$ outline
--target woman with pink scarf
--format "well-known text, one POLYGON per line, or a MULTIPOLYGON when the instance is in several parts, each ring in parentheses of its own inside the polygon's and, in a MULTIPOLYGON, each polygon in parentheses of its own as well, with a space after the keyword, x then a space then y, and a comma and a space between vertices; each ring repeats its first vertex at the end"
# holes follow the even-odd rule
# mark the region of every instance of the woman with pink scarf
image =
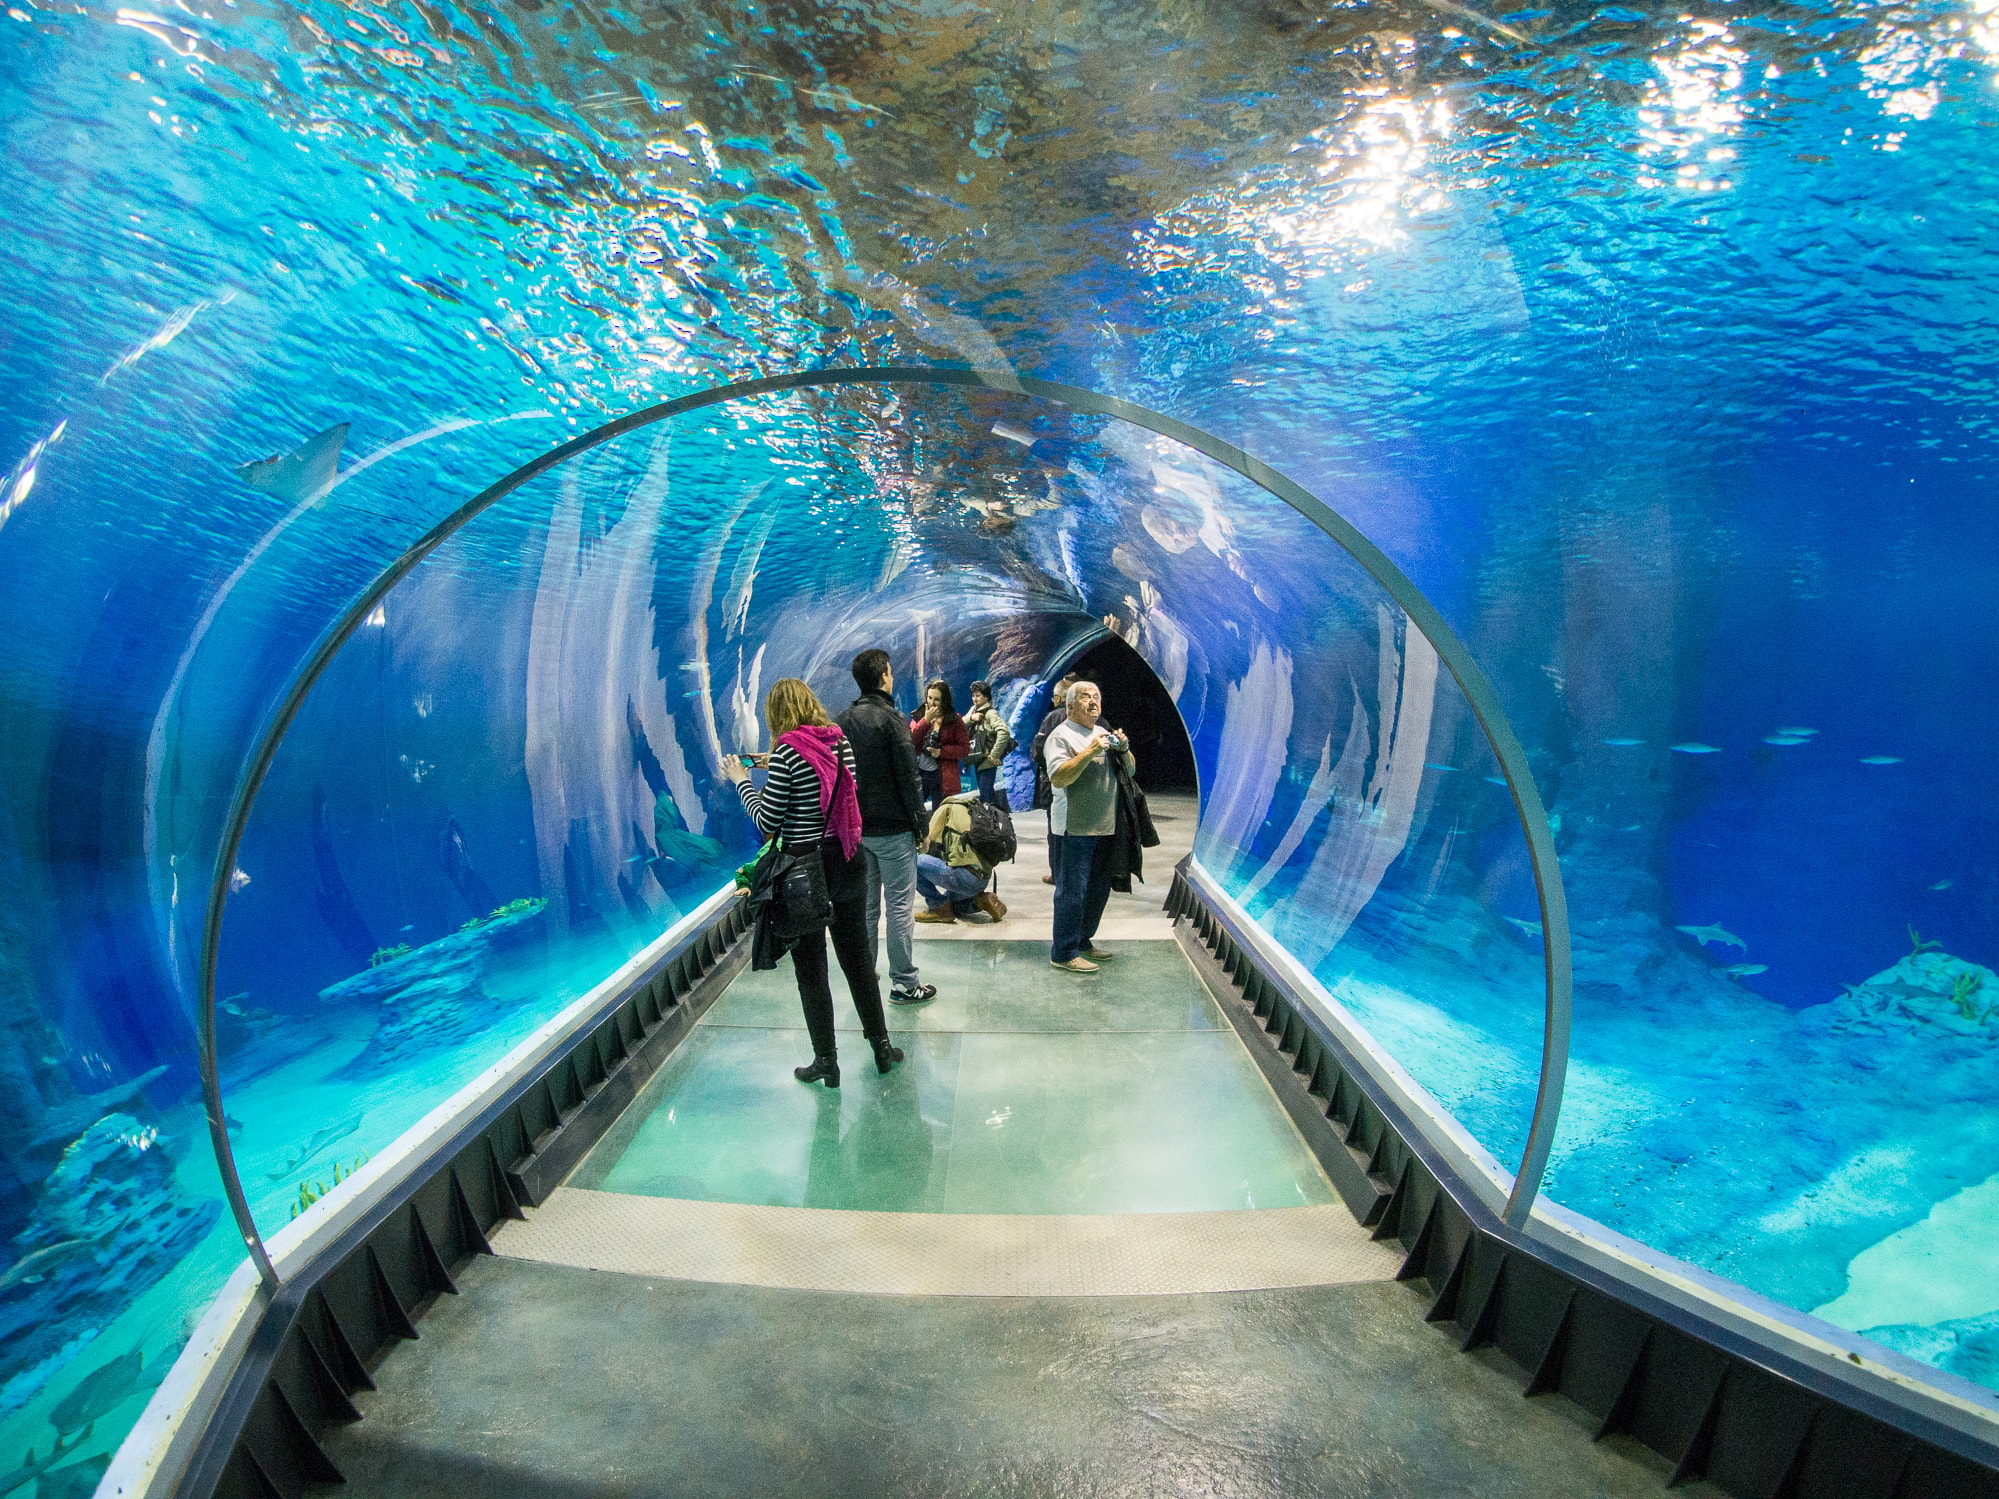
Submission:
MULTIPOLYGON (((866 921, 865 860, 860 850, 861 822, 851 747, 808 686, 800 679, 786 678, 774 683, 766 697, 765 716, 774 749, 760 758, 769 772, 762 788, 755 788, 741 759, 732 755, 723 761, 726 776, 735 783, 745 808, 765 839, 781 835, 787 851, 819 850, 832 903, 832 944, 881 1074, 904 1058, 888 1035, 874 963, 874 946, 866 921)), ((800 1082, 840 1086, 824 928, 810 931, 791 946, 794 968, 814 1056, 811 1064, 793 1069, 800 1082)))

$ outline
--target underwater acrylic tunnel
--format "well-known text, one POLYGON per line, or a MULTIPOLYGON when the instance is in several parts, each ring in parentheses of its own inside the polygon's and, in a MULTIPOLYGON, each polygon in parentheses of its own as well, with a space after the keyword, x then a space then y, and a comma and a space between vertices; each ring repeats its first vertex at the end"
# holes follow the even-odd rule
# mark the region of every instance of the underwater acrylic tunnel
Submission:
MULTIPOLYGON (((11 253, 0 277, 0 1484, 50 1497, 123 1480, 178 1410, 229 1311, 410 1171, 440 1119, 542 1043, 557 1019, 701 920, 753 842, 719 760, 756 740, 762 689, 794 673, 841 701, 855 648, 890 641, 898 679, 991 677, 1016 731, 1032 728, 1046 671, 1113 633, 1143 659, 1184 720, 1201 780, 1183 919, 1326 1079, 1336 1113, 1374 1087, 1455 1169, 1513 1249, 1566 1246, 1608 1283, 1700 1304, 1747 1341, 1804 1349, 1988 1445, 1999 1414, 1999 895, 1991 408, 1999 43, 1987 5, 1486 12, 1450 6, 961 8, 702 5, 632 18, 561 6, 106 8, 23 2, 0 19, 11 253)), ((1466 1336, 1504 1299, 1458 1256, 1466 1336)), ((1342 1124, 1392 1178, 1407 1164, 1362 1109, 1342 1124)), ((1423 1230, 1407 1192, 1380 1221, 1413 1242, 1423 1230)))
MULTIPOLYGON (((1346 823, 1335 820, 1317 848, 1329 838, 1339 878, 1326 884, 1314 914, 1321 920, 1343 907, 1347 923, 1372 899, 1388 866, 1404 853, 1416 797, 1426 771, 1439 768, 1420 763, 1429 746, 1438 660, 1444 664, 1484 738, 1490 758, 1502 770, 1524 833, 1543 930, 1550 934, 1543 944, 1545 1011, 1533 1112, 1524 1132, 1523 1154, 1507 1199, 1506 1218, 1517 1227, 1526 1221, 1545 1168, 1558 1117, 1570 1026, 1570 981, 1566 906, 1544 811, 1523 752, 1482 673, 1436 611, 1382 553, 1329 508, 1265 464, 1196 429, 1126 402, 1042 381, 1013 377, 997 379, 971 371, 894 368, 873 370, 817 371, 746 382, 678 399, 605 425, 562 445, 482 491, 418 540, 365 590, 317 643, 272 710, 235 789, 212 881, 204 927, 199 986, 203 1075, 211 1136, 238 1225, 253 1256, 274 1291, 278 1285, 233 1159, 214 1044, 216 969, 225 912, 245 832, 258 793, 311 691, 367 619, 386 604, 398 584, 467 525, 548 474, 562 481, 561 467, 600 447, 708 407, 801 391, 842 393, 878 388, 893 393, 904 387, 980 390, 1047 401, 1075 415, 1046 441, 1064 450, 1064 472, 1083 483, 1094 508, 1089 564, 1102 565, 1108 541, 1114 567, 1116 550, 1126 548, 1131 506, 1106 505, 1102 487, 1092 494, 1088 480, 1129 493, 1143 492, 1129 469, 1144 462, 1142 477, 1156 482, 1170 474, 1211 525, 1216 521, 1217 482, 1222 468, 1261 487, 1328 535, 1366 575, 1388 604, 1377 604, 1383 695, 1376 703, 1376 728, 1382 743, 1367 793, 1353 796, 1368 750, 1353 751, 1369 737, 1367 712, 1356 686, 1341 766, 1318 799, 1324 805, 1341 779, 1355 784, 1347 799, 1359 805, 1359 817, 1346 823), (1418 758, 1418 766, 1397 768, 1396 753, 1418 758), (1078 417, 1100 419, 1093 430, 1077 430, 1078 417), (1402 659, 1392 666, 1400 635, 1402 659), (1413 664, 1428 658, 1428 672, 1413 664)), ((821 430, 774 430, 788 414, 782 407, 758 412, 760 430, 750 442, 722 440, 724 452, 750 450, 752 467, 764 456, 757 449, 827 454, 834 446, 828 427, 844 415, 852 425, 839 434, 851 438, 872 428, 876 439, 899 437, 946 451, 970 449, 978 426, 1031 452, 1041 440, 1031 421, 989 420, 1006 406, 969 401, 961 411, 931 406, 928 423, 908 421, 909 434, 885 432, 878 400, 873 411, 796 412, 821 430)), ((621 505, 626 513, 612 525, 630 525, 637 534, 617 539, 626 559, 657 552, 659 539, 643 527, 647 520, 664 530, 672 523, 662 512, 682 504, 705 516, 714 500, 705 482, 683 501, 672 489, 671 427, 644 445, 643 455, 596 465, 587 479, 566 485, 562 502, 581 504, 575 492, 586 484, 604 506, 621 505)), ((758 563, 778 524, 794 531, 803 519, 793 496, 766 483, 760 495, 770 506, 751 523, 755 540, 722 607, 736 629, 746 627, 758 563)), ((1046 499, 1033 495, 1032 468, 1024 453, 1014 485, 994 484, 992 470, 967 476, 950 500, 984 516, 986 525, 1010 531, 1017 513, 1013 491, 1024 478, 1031 501, 1060 509, 1053 466, 1045 467, 1046 499)), ((1234 570, 1243 582, 1258 574, 1280 583, 1271 544, 1296 547, 1300 539, 1279 524, 1262 531, 1246 507, 1238 507, 1228 533, 1234 570)), ((780 654, 768 664, 769 677, 798 675, 817 682, 828 701, 837 700, 837 677, 846 653, 807 633, 793 634, 792 650, 811 642, 811 655, 790 661, 780 654)), ((393 1039, 374 1041, 399 1062, 414 1059, 395 1055, 399 1046, 435 1050, 456 1026, 440 1013, 385 1016, 382 1028, 394 1030, 393 1039)), ((1186 692, 1186 627, 1174 624, 1172 589, 1163 594, 1142 576, 1153 601, 1136 625, 1150 624, 1154 636, 1169 630, 1177 648, 1155 664, 1176 672, 1175 697, 1186 692)), ((734 687, 737 744, 757 743, 754 719, 756 674, 734 687)), ((915 678, 926 681, 930 661, 947 659, 946 650, 968 660, 980 659, 962 638, 963 615, 956 631, 940 631, 929 660, 919 655, 915 678)), ((396 985, 369 983, 389 1013, 398 1007, 407 988, 435 988, 435 967, 425 966, 396 985)), ((1184 551, 1185 530, 1157 533, 1179 523, 1165 516, 1148 523, 1139 517, 1161 552, 1184 551)), ((861 471, 880 490, 893 491, 893 479, 917 483, 915 473, 893 474, 893 452, 882 452, 883 466, 861 471)), ((625 612, 640 606, 628 589, 631 576, 615 569, 601 586, 625 612)), ((573 844, 567 844, 561 871, 574 914, 582 869, 573 844)), ((545 901, 523 902, 520 915, 495 911, 491 918, 495 933, 512 923, 542 920, 545 901)), ((600 716, 614 738, 630 726, 635 756, 642 738, 628 697, 624 723, 614 712, 600 716)), ((1235 787, 1239 764, 1215 765, 1212 750, 1205 757, 1208 785, 1235 787)), ((643 927, 650 924, 650 902, 633 896, 630 879, 620 873, 619 894, 643 927)), ((649 846, 638 823, 632 823, 639 852, 622 861, 648 865, 668 857, 649 846)), ((1281 751, 1273 745, 1238 744, 1234 754, 1270 764, 1281 751)), ((1231 848, 1210 829, 1203 844, 1210 857, 1239 858, 1245 851, 1231 848)), ((706 774, 711 783, 723 751, 715 726, 710 723, 706 774)), ((601 611, 596 618, 617 634, 629 630, 630 622, 601 611)), ((754 655, 760 673, 772 638, 767 624, 754 655)), ((1321 559, 1312 567, 1322 588, 1338 571, 1321 559)), ((1333 613, 1332 600, 1314 600, 1310 612, 1320 622, 1333 613)), ((1451 847, 1446 842, 1430 875, 1432 894, 1451 847)), ((1251 596, 1267 608, 1270 594, 1265 584, 1250 582, 1251 596)), ((729 480, 746 490, 757 487, 757 476, 737 472, 729 480)), ((385 959, 397 968, 417 962, 406 949, 385 959)), ((676 723, 669 727, 672 748, 686 775, 676 723)), ((444 943, 465 946, 476 920, 444 943)), ((463 844, 455 820, 451 823, 454 857, 463 844)), ((1203 657, 1217 650, 1220 642, 1198 641, 1203 657)), ((787 465, 810 473, 816 467, 794 457, 787 465)), ((465 1006, 467 995, 444 996, 447 1006, 465 1006)), ((670 795, 665 785, 653 787, 650 773, 646 782, 658 797, 670 795)), ((343 1098, 334 1112, 349 1110, 357 1099, 343 1098)), ((860 486, 843 473, 849 498, 860 486)), ((712 687, 711 667, 704 659, 700 671, 712 687)), ((700 438, 686 432, 681 441, 692 447, 700 438)), ((601 638, 586 641, 586 647, 610 644, 601 638)), ((455 951, 447 961, 454 966, 464 961, 455 951)), ((551 537, 566 530, 551 522, 551 537)), ((463 570, 474 561, 452 559, 463 570)), ((1164 574, 1163 557, 1151 567, 1164 574)), ((746 424, 739 418, 732 424, 742 433, 746 424)), ((613 699, 620 683, 612 676, 613 699)), ((1212 612, 1199 623, 1215 623, 1212 612)), ((1328 766, 1322 756, 1320 779, 1328 766)))

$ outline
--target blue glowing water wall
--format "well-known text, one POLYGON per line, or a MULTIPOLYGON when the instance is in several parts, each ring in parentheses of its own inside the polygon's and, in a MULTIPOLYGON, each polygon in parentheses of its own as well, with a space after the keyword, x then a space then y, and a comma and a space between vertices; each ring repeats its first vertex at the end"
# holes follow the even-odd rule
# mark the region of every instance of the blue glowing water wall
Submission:
MULTIPOLYGON (((1003 15, 871 14, 834 36, 811 13, 754 20, 725 8, 592 26, 567 11, 13 10, 0 108, 8 128, 0 565, 5 746, 7 1122, 18 1151, 8 1196, 10 1350, 0 1459, 93 1429, 80 1458, 105 1449, 231 1257, 191 1112, 186 949, 235 758, 288 667, 359 582, 469 490, 602 415, 766 365, 931 357, 1060 376, 1174 411, 1277 462, 1361 524, 1439 601, 1497 680, 1557 816, 1579 924, 1580 1026, 1556 1195, 1648 1241, 1974 1375, 1989 1367, 1992 1276, 1953 1251, 1985 1242, 1999 1128, 1989 1083, 1991 997, 1973 963, 1993 961, 1992 531, 1978 500, 1989 473, 1993 277, 1976 222, 1993 189, 1991 21, 1975 10, 1758 14, 1311 15, 1287 4, 1187 21, 1090 12, 1043 35, 1003 15), (114 1222, 64 1216, 84 1199, 129 1202, 114 1222)), ((1385 631, 1361 608, 1342 655, 1297 650, 1312 621, 1273 611, 1264 661, 1288 653, 1297 722, 1270 790, 1231 804, 1246 894, 1346 745, 1348 682, 1298 665, 1339 659, 1378 698, 1385 631)), ((1476 1119, 1476 1067, 1518 1055, 1482 993, 1428 986, 1370 1016, 1426 1087, 1476 1119), (1432 1046, 1439 1018, 1466 1026, 1453 1056, 1432 1046)), ((1251 901, 1307 925, 1329 801, 1251 901)), ((1531 911, 1496 882, 1488 938, 1532 961, 1531 911)), ((1137 632, 1142 580, 1095 572, 1089 603, 1137 632)), ((1279 677, 1247 644, 1222 685, 1266 699, 1279 677)), ((526 868, 474 858, 498 905, 525 895, 526 868)), ((1328 984, 1353 997, 1344 945, 1319 960, 1328 984)), ((448 925, 462 892, 393 923, 448 925)), ((313 845, 311 788, 281 805, 313 845)), ((332 822, 334 863, 374 856, 332 822)), ((246 899, 286 883, 246 865, 246 899)))

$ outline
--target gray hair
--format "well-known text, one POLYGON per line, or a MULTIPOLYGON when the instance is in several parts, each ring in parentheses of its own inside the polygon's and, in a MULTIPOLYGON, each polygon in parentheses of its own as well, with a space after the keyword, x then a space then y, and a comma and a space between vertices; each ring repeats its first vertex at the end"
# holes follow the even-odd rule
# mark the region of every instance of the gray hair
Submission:
POLYGON ((1076 692, 1081 688, 1088 687, 1094 690, 1099 690, 1096 684, 1085 679, 1079 679, 1072 682, 1064 699, 1064 707, 1074 706, 1076 692))

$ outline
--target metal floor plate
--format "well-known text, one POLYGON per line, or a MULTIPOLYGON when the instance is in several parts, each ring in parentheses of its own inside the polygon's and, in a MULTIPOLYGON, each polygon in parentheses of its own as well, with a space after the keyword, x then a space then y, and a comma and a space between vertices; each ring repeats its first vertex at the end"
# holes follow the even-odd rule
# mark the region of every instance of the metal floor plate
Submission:
POLYGON ((500 1256, 640 1276, 801 1290, 923 1296, 1110 1296, 1237 1291, 1391 1280, 1401 1261, 1399 1245, 1373 1242, 1342 1204, 1218 1212, 1093 1215, 926 1214, 758 1206, 561 1189, 523 1222, 507 1222, 493 1238, 500 1256))

